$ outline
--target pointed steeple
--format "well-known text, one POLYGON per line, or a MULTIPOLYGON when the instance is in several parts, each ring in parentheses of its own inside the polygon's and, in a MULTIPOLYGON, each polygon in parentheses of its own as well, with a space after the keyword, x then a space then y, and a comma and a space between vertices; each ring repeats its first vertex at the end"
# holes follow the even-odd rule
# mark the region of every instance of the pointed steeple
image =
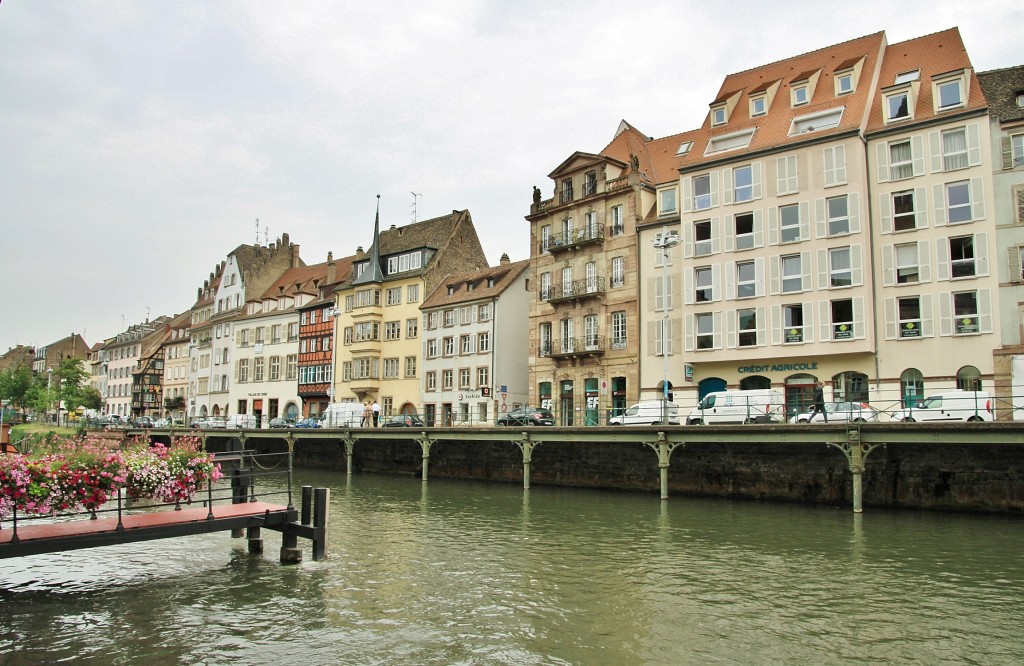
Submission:
POLYGON ((381 267, 379 244, 380 237, 379 226, 379 204, 380 196, 378 193, 377 198, 377 208, 374 227, 373 241, 369 253, 369 266, 351 283, 354 285, 383 282, 384 277, 381 267))

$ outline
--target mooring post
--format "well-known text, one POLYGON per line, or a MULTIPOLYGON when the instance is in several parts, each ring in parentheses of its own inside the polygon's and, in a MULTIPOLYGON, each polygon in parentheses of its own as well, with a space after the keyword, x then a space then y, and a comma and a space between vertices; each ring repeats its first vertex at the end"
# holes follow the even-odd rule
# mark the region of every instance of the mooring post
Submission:
POLYGON ((261 528, 258 526, 253 526, 246 528, 246 535, 248 546, 248 552, 251 554, 262 554, 264 550, 263 545, 263 541, 261 535, 261 528))
POLYGON ((306 525, 311 524, 312 499, 313 491, 313 486, 305 485, 301 487, 301 507, 300 520, 301 524, 306 525))
POLYGON ((330 492, 329 488, 320 487, 315 489, 314 494, 314 505, 313 516, 314 534, 312 546, 312 554, 314 561, 323 559, 326 555, 329 502, 330 492))
POLYGON ((424 431, 418 441, 419 441, 422 451, 422 481, 426 482, 428 479, 429 454, 432 443, 430 439, 424 431))
POLYGON ((662 431, 658 433, 658 440, 645 442, 643 443, 650 448, 658 455, 659 465, 660 487, 660 495, 662 500, 668 500, 668 471, 672 452, 683 443, 672 443, 667 440, 665 433, 662 431))
MULTIPOLYGON (((243 504, 248 502, 248 490, 247 486, 248 482, 249 472, 242 468, 237 468, 232 471, 231 478, 232 504, 243 504)), ((231 538, 241 538, 244 534, 243 528, 235 528, 231 530, 231 538)))

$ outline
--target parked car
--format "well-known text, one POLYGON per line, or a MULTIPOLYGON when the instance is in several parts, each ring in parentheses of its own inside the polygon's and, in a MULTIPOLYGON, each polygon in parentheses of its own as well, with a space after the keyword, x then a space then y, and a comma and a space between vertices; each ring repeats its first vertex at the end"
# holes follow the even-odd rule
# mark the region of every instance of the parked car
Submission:
POLYGON ((545 408, 540 408, 525 406, 508 412, 497 419, 497 425, 502 426, 554 426, 554 418, 552 412, 545 408))
POLYGON ((135 418, 133 423, 134 427, 141 428, 151 428, 155 427, 155 421, 152 417, 143 415, 135 418))
POLYGON ((314 417, 308 417, 299 420, 295 422, 293 427, 298 428, 321 428, 321 424, 320 420, 314 417))
POLYGON ((290 428, 295 427, 295 422, 291 419, 283 417, 277 417, 270 420, 269 424, 269 428, 275 429, 276 428, 290 428))
POLYGON ((421 418, 419 416, 412 414, 401 414, 390 417, 382 425, 382 427, 424 427, 425 425, 421 418))
POLYGON ((648 424, 659 425, 663 424, 672 425, 680 425, 679 406, 674 403, 660 400, 640 402, 631 406, 622 414, 612 417, 608 421, 609 425, 635 425, 648 424))
POLYGON ((227 428, 227 419, 220 417, 207 417, 200 423, 199 427, 202 429, 223 429, 227 428))
MULTIPOLYGON (((878 411, 866 403, 856 402, 826 402, 825 407, 829 422, 875 422, 879 420, 878 411)), ((811 417, 811 410, 789 418, 790 423, 826 422, 824 416, 819 413, 811 417)))
POLYGON ((170 427, 171 423, 170 419, 166 418, 155 419, 153 426, 155 428, 166 428, 170 427))

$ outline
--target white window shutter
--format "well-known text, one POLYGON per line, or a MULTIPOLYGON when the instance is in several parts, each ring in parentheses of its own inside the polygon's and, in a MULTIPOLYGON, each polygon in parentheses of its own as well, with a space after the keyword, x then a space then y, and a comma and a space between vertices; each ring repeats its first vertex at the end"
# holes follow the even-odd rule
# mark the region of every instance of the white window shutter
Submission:
POLYGON ((976 123, 967 124, 966 133, 968 153, 968 162, 969 166, 979 166, 982 162, 982 156, 980 136, 980 125, 976 123))
POLYGON ((889 234, 893 233, 892 207, 892 202, 891 195, 887 193, 881 193, 879 198, 880 230, 882 234, 889 234))
POLYGON ((898 335, 898 316, 895 298, 887 298, 884 300, 885 326, 885 339, 890 340, 897 339, 898 335))
POLYGON ((984 180, 980 177, 970 179, 970 190, 972 210, 972 220, 976 221, 985 219, 985 203, 984 180))
POLYGON ((758 257, 754 259, 755 271, 755 278, 756 282, 755 287, 755 296, 762 297, 765 295, 765 257, 758 257))
POLYGON ((1001 138, 1001 145, 1002 167, 1004 170, 1013 169, 1012 141, 1011 137, 1005 136, 1001 138))
POLYGON ((827 236, 827 225, 825 200, 822 198, 814 199, 815 221, 816 237, 820 239, 827 236))
POLYGON ((805 337, 804 341, 808 343, 814 341, 814 335, 813 331, 814 327, 814 302, 810 301, 802 303, 802 307, 804 318, 804 333, 805 337))
POLYGON ((802 291, 810 291, 813 289, 812 276, 812 253, 809 251, 803 251, 801 254, 801 268, 802 274, 801 287, 802 291))
POLYGON ((932 131, 928 133, 929 143, 929 147, 931 167, 931 173, 941 172, 943 168, 942 141, 940 132, 936 131, 932 131))
POLYGON ((932 265, 930 249, 930 243, 927 241, 918 241, 918 254, 919 276, 920 282, 925 283, 931 281, 931 267, 932 265))
POLYGON ((693 207, 692 194, 692 177, 686 176, 681 179, 681 196, 682 212, 687 213, 692 212, 693 207))
POLYGON ((940 323, 940 336, 946 337, 951 336, 953 331, 952 312, 952 296, 949 292, 944 294, 938 294, 939 306, 940 313, 939 317, 940 323))
POLYGON ((829 274, 828 255, 826 249, 817 249, 818 287, 819 290, 827 290, 829 286, 829 274))
POLYGON ((851 281, 853 286, 859 286, 863 284, 863 246, 859 244, 851 246, 851 281))
POLYGON ((1023 270, 1021 258, 1022 250, 1020 246, 1012 246, 1007 249, 1008 255, 1008 261, 1009 281, 1018 284, 1024 281, 1023 270))
POLYGON ((774 255, 769 258, 769 291, 771 295, 778 295, 781 290, 781 277, 780 256, 774 255))
POLYGON ((695 235, 693 223, 685 223, 682 225, 683 251, 683 258, 692 258, 694 255, 694 241, 695 235))
POLYGON ((883 286, 893 286, 895 283, 895 249, 893 245, 885 245, 881 247, 882 267, 882 282, 883 286))
POLYGON ((731 309, 726 314, 726 347, 732 349, 737 347, 737 313, 735 309, 731 309))
POLYGON ((713 338, 713 349, 723 349, 722 330, 722 314, 719 310, 713 313, 713 325, 714 329, 713 338))
POLYGON ((945 193, 945 185, 941 184, 937 184, 932 187, 933 192, 935 224, 936 227, 945 226, 946 222, 945 193))
POLYGON ((725 273, 725 299, 731 301, 736 299, 736 263, 732 261, 724 263, 725 273))
POLYGON ((911 139, 913 166, 913 174, 915 177, 925 175, 925 160, 924 141, 922 135, 914 135, 911 139))
POLYGON ((773 305, 771 308, 771 344, 777 346, 782 344, 782 329, 783 325, 782 316, 782 308, 778 305, 773 305))
POLYGON ((993 319, 991 297, 991 293, 989 289, 979 289, 978 294, 979 324, 979 329, 981 333, 993 333, 993 319))
POLYGON ((787 162, 787 157, 781 157, 776 159, 776 193, 780 195, 788 193, 787 162))
POLYGON ((888 153, 888 146, 887 142, 876 143, 877 179, 879 183, 889 182, 888 153))
POLYGON ((721 252, 721 241, 722 235, 720 218, 716 216, 711 218, 711 227, 712 237, 711 241, 712 249, 712 253, 716 254, 721 252))
POLYGON ((711 206, 716 208, 719 204, 719 172, 715 170, 710 172, 709 177, 711 206))
POLYGON ((752 199, 757 200, 762 198, 762 184, 763 180, 762 173, 762 167, 760 162, 755 162, 751 164, 752 180, 752 199))
POLYGON ((856 297, 853 300, 854 334, 854 339, 866 339, 865 306, 865 297, 856 297))
POLYGON ((932 296, 929 294, 922 294, 920 297, 920 303, 922 322, 922 337, 934 337, 934 323, 932 303, 932 296))
POLYGON ((988 276, 990 273, 989 269, 987 233, 979 233, 975 235, 974 243, 976 267, 976 275, 981 276, 988 276))
POLYGON ((810 203, 806 201, 801 201, 799 205, 800 228, 801 240, 808 240, 811 238, 810 231, 810 203))
POLYGON ((847 182, 845 156, 845 146, 839 145, 834 147, 835 173, 835 184, 844 184, 847 182))
POLYGON ((830 301, 827 300, 819 301, 819 340, 823 342, 831 341, 832 338, 830 330, 830 324, 831 320, 830 315, 830 301))
POLYGON ((767 312, 766 308, 762 306, 755 309, 756 323, 756 342, 758 346, 763 346, 767 344, 767 312))
POLYGON ((779 234, 778 209, 774 206, 768 209, 768 241, 769 245, 779 245, 779 234))
POLYGON ((695 351, 695 320, 693 315, 684 315, 684 352, 691 352, 695 351))
POLYGON ((935 240, 936 258, 937 273, 936 278, 939 281, 948 281, 950 278, 949 242, 948 238, 940 238, 935 240))
POLYGON ((825 147, 823 151, 824 181, 824 186, 829 187, 836 184, 835 155, 835 151, 834 147, 825 147))
POLYGON ((712 302, 716 302, 722 299, 721 264, 716 263, 712 265, 712 302))
POLYGON ((722 173, 723 177, 722 187, 723 189, 723 204, 727 205, 733 203, 734 193, 734 189, 733 172, 732 168, 725 168, 722 173))
POLYGON ((686 267, 683 271, 683 305, 691 305, 695 303, 694 288, 694 269, 691 267, 686 267))
POLYGON ((859 192, 853 192, 847 195, 849 222, 851 233, 855 234, 861 232, 859 204, 859 192))
POLYGON ((733 252, 735 247, 735 220, 734 215, 730 213, 725 216, 724 243, 724 248, 725 252, 733 252))
POLYGON ((753 238, 754 246, 759 248, 764 246, 764 228, 763 209, 756 209, 753 213, 753 238))
POLYGON ((927 210, 927 188, 923 187, 915 188, 915 228, 926 228, 929 226, 927 210))

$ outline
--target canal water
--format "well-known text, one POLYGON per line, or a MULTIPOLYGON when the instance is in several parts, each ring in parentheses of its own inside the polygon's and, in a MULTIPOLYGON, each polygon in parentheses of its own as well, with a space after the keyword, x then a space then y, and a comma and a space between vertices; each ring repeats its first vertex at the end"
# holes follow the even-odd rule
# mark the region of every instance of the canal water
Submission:
POLYGON ((0 664, 376 664, 860 664, 865 663, 1024 664, 1024 523, 1020 518, 870 510, 860 517, 845 509, 674 497, 663 503, 655 495, 453 481, 299 471, 298 483, 331 487, 329 558, 315 563, 305 541, 305 562, 294 567, 278 565, 279 534, 265 532, 266 554, 249 556, 245 540, 219 534, 0 561, 0 664))

